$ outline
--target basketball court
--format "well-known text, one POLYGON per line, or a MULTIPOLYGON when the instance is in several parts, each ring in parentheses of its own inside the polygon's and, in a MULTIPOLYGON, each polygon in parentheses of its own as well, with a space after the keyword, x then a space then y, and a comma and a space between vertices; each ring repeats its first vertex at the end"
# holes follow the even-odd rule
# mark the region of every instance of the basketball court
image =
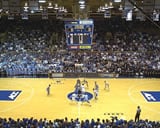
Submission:
MULTIPOLYGON (((74 118, 85 119, 92 119, 90 118, 98 119, 96 118, 104 119, 113 117, 117 116, 117 117, 129 120, 134 118, 138 104, 142 108, 141 117, 143 119, 156 120, 160 120, 160 79, 115 79, 87 79, 89 86, 86 90, 88 93, 93 94, 94 82, 97 81, 99 88, 99 93, 98 100, 95 100, 94 97, 90 100, 90 105, 86 102, 83 103, 82 101, 78 102, 70 100, 68 97, 69 94, 74 91, 74 87, 77 79, 70 79, 66 78, 60 79, 38 78, 0 78, 0 117, 6 118, 11 117, 15 118, 32 117, 39 119, 42 118, 53 119, 57 118, 61 119, 66 117, 76 119, 74 118), (110 86, 110 90, 104 90, 104 82, 106 80, 110 86), (51 93, 48 97, 47 94, 46 89, 49 84, 51 84, 51 93)), ((85 78, 80 78, 81 82, 85 78)))

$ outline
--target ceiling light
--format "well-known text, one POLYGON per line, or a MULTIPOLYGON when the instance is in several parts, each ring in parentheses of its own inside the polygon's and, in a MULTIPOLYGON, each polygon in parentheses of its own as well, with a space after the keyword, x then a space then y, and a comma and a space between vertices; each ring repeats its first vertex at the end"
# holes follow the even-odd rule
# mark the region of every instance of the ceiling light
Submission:
POLYGON ((83 0, 79 0, 79 4, 85 4, 85 1, 83 0))
POLYGON ((37 2, 41 3, 45 3, 47 1, 45 0, 40 0, 37 2))
POLYGON ((82 4, 81 6, 80 4, 80 9, 84 9, 85 7, 86 6, 82 4))
POLYGON ((99 10, 101 11, 99 12, 105 12, 105 10, 104 6, 100 6, 99 10))
POLYGON ((59 7, 59 12, 64 12, 64 7, 62 6, 63 7, 59 7))
POLYGON ((54 8, 53 7, 51 2, 49 2, 48 7, 50 9, 54 8))
POLYGON ((123 6, 121 4, 119 8, 120 11, 123 10, 123 6))
POLYGON ((121 0, 114 0, 114 2, 121 2, 121 0))
POLYGON ((86 7, 81 6, 80 9, 84 9, 86 7))
POLYGON ((100 8, 98 8, 97 12, 100 12, 100 8))
POLYGON ((111 2, 110 1, 108 9, 109 8, 113 8, 113 3, 111 2))
POLYGON ((55 4, 54 9, 56 10, 60 9, 58 7, 58 4, 55 4))
POLYGON ((25 2, 24 8, 26 11, 29 7, 28 8, 28 4, 29 3, 25 2))
POLYGON ((64 12, 67 13, 67 9, 64 9, 64 12))
POLYGON ((103 8, 104 9, 108 9, 108 5, 107 2, 103 8))
POLYGON ((39 9, 41 12, 43 9, 43 7, 41 5, 39 9))

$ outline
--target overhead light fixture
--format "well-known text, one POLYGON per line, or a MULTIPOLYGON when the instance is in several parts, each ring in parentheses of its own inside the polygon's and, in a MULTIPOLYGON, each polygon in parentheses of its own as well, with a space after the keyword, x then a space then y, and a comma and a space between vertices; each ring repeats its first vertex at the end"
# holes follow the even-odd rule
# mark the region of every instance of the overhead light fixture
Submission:
POLYGON ((85 5, 83 3, 81 6, 80 4, 80 9, 84 9, 85 7, 85 5))
POLYGON ((48 7, 50 9, 54 8, 53 7, 51 2, 49 2, 48 7))
POLYGON ((59 12, 63 12, 64 11, 64 7, 63 6, 61 7, 60 5, 59 10, 59 12))
POLYGON ((120 4, 119 10, 122 11, 123 10, 123 6, 121 5, 120 4))
POLYGON ((64 12, 67 13, 68 12, 67 9, 64 9, 64 12))
POLYGON ((43 7, 41 5, 39 9, 41 12, 43 9, 43 7))
POLYGON ((114 0, 114 2, 121 2, 121 0, 114 0))
POLYGON ((79 4, 85 4, 85 1, 83 0, 79 0, 79 4))
POLYGON ((100 12, 100 8, 98 8, 97 12, 100 12))
POLYGON ((58 4, 55 4, 54 9, 57 10, 59 9, 58 4))
POLYGON ((37 2, 41 3, 45 3, 47 1, 45 0, 40 0, 37 2))
POLYGON ((28 8, 28 4, 29 3, 25 2, 24 9, 24 11, 27 11, 29 7, 28 8))
POLYGON ((109 8, 107 2, 103 8, 104 9, 108 9, 109 8))
POLYGON ((99 12, 105 12, 105 10, 104 6, 100 6, 99 10, 101 11, 99 12))
POLYGON ((108 8, 111 8, 109 9, 113 8, 113 4, 114 3, 110 2, 108 8))
POLYGON ((104 6, 100 6, 97 11, 98 12, 106 12, 104 11, 109 10, 113 8, 113 3, 111 2, 110 1, 109 6, 106 2, 104 6))

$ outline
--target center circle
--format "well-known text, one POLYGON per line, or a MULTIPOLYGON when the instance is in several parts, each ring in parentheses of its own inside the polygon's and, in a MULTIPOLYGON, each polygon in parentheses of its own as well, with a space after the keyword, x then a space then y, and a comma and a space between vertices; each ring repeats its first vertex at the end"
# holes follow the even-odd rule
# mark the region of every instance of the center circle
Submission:
POLYGON ((68 99, 77 101, 78 102, 85 102, 86 100, 86 96, 87 98, 87 100, 91 100, 93 98, 93 94, 89 93, 91 92, 86 92, 82 94, 79 95, 79 94, 75 92, 72 92, 67 95, 68 99))

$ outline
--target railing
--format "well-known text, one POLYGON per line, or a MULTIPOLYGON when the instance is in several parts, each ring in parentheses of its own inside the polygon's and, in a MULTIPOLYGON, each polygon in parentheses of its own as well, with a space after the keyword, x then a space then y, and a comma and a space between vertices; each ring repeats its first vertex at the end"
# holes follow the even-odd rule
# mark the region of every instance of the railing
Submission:
POLYGON ((64 72, 60 73, 56 72, 48 73, 38 73, 26 74, 22 74, 14 75, 16 74, 8 75, 7 74, 7 73, 3 71, 3 73, 1 70, 0 74, 0 78, 12 77, 23 78, 48 78, 46 77, 53 78, 76 78, 80 77, 87 78, 160 78, 160 72, 158 71, 147 71, 143 73, 127 72, 122 72, 121 74, 117 73, 102 73, 92 72, 88 73, 87 71, 87 73, 83 72, 64 72))

